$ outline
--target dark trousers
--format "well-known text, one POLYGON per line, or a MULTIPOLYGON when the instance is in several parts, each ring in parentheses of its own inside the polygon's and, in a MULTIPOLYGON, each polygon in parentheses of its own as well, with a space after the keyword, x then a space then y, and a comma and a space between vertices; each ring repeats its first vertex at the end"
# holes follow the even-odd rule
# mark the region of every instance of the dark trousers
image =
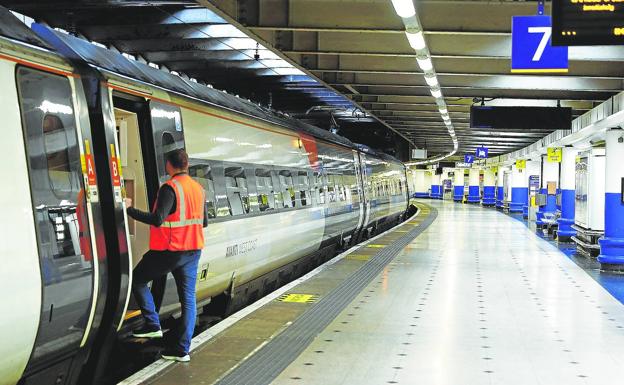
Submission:
POLYGON ((160 322, 151 291, 146 284, 171 272, 175 280, 179 299, 181 304, 181 317, 176 345, 171 348, 184 353, 188 353, 195 326, 196 314, 196 283, 198 266, 201 250, 178 252, 149 250, 133 271, 133 280, 132 289, 147 326, 151 328, 160 328, 160 322))

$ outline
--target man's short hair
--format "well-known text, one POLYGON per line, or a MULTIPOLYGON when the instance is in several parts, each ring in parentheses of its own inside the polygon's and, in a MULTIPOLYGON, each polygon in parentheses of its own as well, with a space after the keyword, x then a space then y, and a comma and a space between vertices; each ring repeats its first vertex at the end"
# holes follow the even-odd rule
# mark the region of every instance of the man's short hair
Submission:
POLYGON ((174 168, 179 169, 188 169, 188 155, 184 149, 176 149, 166 153, 166 159, 174 168))

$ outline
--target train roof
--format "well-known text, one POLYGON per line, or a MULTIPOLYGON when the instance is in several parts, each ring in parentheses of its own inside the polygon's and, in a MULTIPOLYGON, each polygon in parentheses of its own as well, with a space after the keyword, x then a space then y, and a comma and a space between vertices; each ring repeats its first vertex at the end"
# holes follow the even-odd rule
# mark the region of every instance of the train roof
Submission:
POLYGON ((42 48, 53 51, 53 48, 37 35, 36 33, 23 23, 13 14, 7 9, 0 6, 0 35, 7 38, 39 47, 42 48))
POLYGON ((288 129, 308 134, 317 138, 353 149, 357 148, 354 143, 343 137, 303 122, 252 102, 213 88, 183 78, 150 66, 141 62, 128 59, 119 53, 93 44, 80 38, 56 31, 46 26, 38 24, 33 24, 33 30, 48 41, 60 41, 64 46, 60 51, 70 50, 73 55, 98 68, 152 85, 223 108, 264 120, 288 129))
POLYGON ((385 161, 394 163, 398 163, 403 164, 401 161, 394 157, 382 152, 376 151, 368 146, 367 146, 363 144, 356 143, 355 145, 356 147, 359 151, 364 153, 378 158, 385 161))

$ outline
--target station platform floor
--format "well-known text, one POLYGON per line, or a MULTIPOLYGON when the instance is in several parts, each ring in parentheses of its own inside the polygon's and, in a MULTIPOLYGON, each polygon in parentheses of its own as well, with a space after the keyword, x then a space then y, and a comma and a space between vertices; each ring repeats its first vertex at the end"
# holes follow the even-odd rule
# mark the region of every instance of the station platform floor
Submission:
POLYGON ((421 201, 418 215, 402 225, 336 259, 230 319, 224 321, 196 338, 191 363, 174 365, 160 360, 121 384, 132 384, 374 384, 506 384, 602 384, 619 382, 624 364, 624 306, 562 252, 514 218, 492 209, 439 201, 421 201))

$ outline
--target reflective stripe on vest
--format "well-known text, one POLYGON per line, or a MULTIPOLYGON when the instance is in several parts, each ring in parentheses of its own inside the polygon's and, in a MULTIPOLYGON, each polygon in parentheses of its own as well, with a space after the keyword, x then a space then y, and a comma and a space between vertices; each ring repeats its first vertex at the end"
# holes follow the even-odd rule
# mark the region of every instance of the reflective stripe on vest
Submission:
POLYGON ((203 248, 204 244, 203 224, 204 218, 205 192, 200 184, 199 184, 186 174, 173 176, 166 184, 172 188, 176 197, 176 206, 175 211, 167 216, 160 227, 150 226, 150 250, 154 250, 161 251, 165 250, 174 251, 199 250, 203 248))
MULTIPOLYGON (((196 219, 193 218, 189 219, 185 217, 187 216, 186 209, 184 193, 184 190, 181 185, 177 180, 173 179, 170 181, 174 183, 174 187, 177 191, 176 197, 179 197, 180 200, 179 204, 180 216, 180 220, 176 221, 167 221, 163 222, 162 226, 166 226, 172 228, 176 228, 185 226, 190 225, 203 225, 203 219, 200 218, 196 219)), ((205 201, 204 196, 201 201, 205 201)))

